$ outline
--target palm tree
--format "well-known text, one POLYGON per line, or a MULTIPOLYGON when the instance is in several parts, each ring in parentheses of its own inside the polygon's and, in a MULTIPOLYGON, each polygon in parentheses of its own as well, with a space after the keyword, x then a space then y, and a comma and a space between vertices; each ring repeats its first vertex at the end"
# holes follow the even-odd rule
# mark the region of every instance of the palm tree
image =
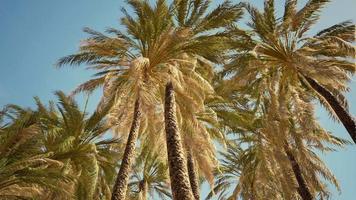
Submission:
POLYGON ((258 87, 262 87, 263 79, 274 73, 280 73, 280 79, 282 85, 292 85, 296 87, 302 87, 306 88, 305 92, 319 100, 324 107, 328 110, 335 119, 339 119, 343 124, 356 144, 356 124, 354 118, 348 113, 347 102, 342 93, 348 90, 347 84, 350 78, 347 74, 354 74, 356 69, 354 62, 355 54, 355 48, 352 44, 355 40, 355 26, 352 22, 348 21, 337 24, 321 31, 314 36, 307 36, 308 31, 317 21, 319 17, 319 13, 328 0, 310 0, 301 8, 297 10, 297 1, 292 1, 286 0, 284 14, 281 18, 275 16, 274 0, 266 0, 263 13, 248 3, 242 3, 250 14, 251 18, 248 24, 251 29, 246 32, 234 27, 230 30, 235 33, 235 41, 233 44, 238 52, 233 57, 234 60, 225 68, 225 74, 234 73, 234 85, 243 84, 249 84, 258 87))
POLYGON ((310 191, 308 187, 302 172, 301 167, 300 165, 291 151, 288 143, 285 140, 285 143, 283 147, 286 154, 291 164, 292 169, 296 179, 298 183, 298 191, 303 200, 313 200, 313 196, 310 191))
MULTIPOLYGON (((89 29, 84 30, 93 36, 84 41, 78 53, 59 59, 58 66, 69 64, 73 65, 85 63, 90 64, 92 68, 99 70, 98 78, 92 79, 78 87, 77 91, 91 91, 100 86, 104 85, 104 97, 101 102, 105 105, 105 99, 114 95, 116 102, 110 114, 115 117, 113 121, 115 125, 120 122, 116 132, 123 133, 128 120, 137 115, 127 112, 127 108, 140 97, 142 118, 149 116, 148 111, 152 111, 152 106, 155 106, 154 112, 158 115, 163 115, 163 98, 166 84, 172 82, 177 96, 185 97, 186 105, 194 105, 192 95, 183 85, 199 86, 200 82, 204 81, 192 67, 181 67, 188 62, 185 58, 203 58, 213 62, 221 62, 223 58, 222 54, 227 47, 224 43, 227 39, 227 35, 219 31, 226 26, 233 23, 241 14, 240 9, 227 1, 206 15, 209 1, 174 1, 169 7, 164 0, 157 1, 155 7, 151 6, 148 1, 129 0, 128 4, 134 9, 136 16, 132 17, 124 10, 125 17, 121 18, 122 24, 126 29, 125 33, 112 28, 106 31, 115 37, 111 37, 89 29), (177 16, 176 20, 173 15, 177 16)), ((172 188, 180 188, 172 186, 183 181, 186 189, 190 188, 187 182, 186 163, 182 150, 174 149, 168 145, 168 151, 175 151, 175 155, 179 155, 183 163, 179 167, 184 176, 175 176, 176 171, 171 169, 175 167, 170 165, 172 188), (175 177, 182 178, 177 181, 175 177)), ((115 187, 114 199, 123 199, 125 195, 128 174, 131 163, 128 159, 134 156, 134 151, 127 151, 124 163, 128 163, 122 173, 123 177, 117 179, 126 184, 121 184, 120 188, 115 187)), ((135 135, 130 137, 128 144, 132 144, 136 139, 135 135)), ((168 84, 169 93, 173 93, 173 88, 168 84)), ((169 126, 175 124, 173 119, 172 123, 165 122, 169 126)), ((170 133, 177 135, 178 131, 170 133)), ((173 147, 180 148, 181 144, 173 147)), ((173 195, 180 193, 176 190, 173 195)), ((174 165, 178 163, 169 162, 174 165)))
POLYGON ((190 185, 187 169, 186 161, 184 155, 181 138, 178 129, 176 113, 175 100, 173 88, 173 84, 169 83, 166 87, 165 116, 165 124, 166 136, 168 155, 168 159, 170 170, 171 183, 172 191, 174 199, 188 199, 192 200, 194 197, 190 185))
POLYGON ((15 105, 8 105, 0 114, 0 172, 0 198, 5 200, 18 199, 42 199, 49 192, 56 193, 62 198, 71 198, 70 189, 70 185, 73 181, 72 177, 61 173, 61 169, 64 164, 58 161, 53 158, 54 152, 44 152, 41 142, 43 136, 40 130, 38 120, 38 113, 29 109, 25 109, 15 105))
POLYGON ((196 165, 194 161, 192 150, 190 148, 187 153, 187 167, 189 178, 190 186, 192 190, 194 198, 197 200, 201 199, 200 198, 199 176, 197 172, 196 165))
MULTIPOLYGON (((182 149, 181 139, 179 135, 179 130, 185 131, 185 136, 194 134, 201 138, 203 142, 192 141, 193 137, 183 137, 183 145, 186 149, 188 161, 187 165, 190 185, 195 199, 199 199, 198 175, 197 175, 194 163, 192 149, 199 153, 194 155, 201 155, 200 160, 199 164, 207 164, 204 166, 200 165, 208 180, 212 180, 212 175, 209 170, 214 163, 212 159, 215 155, 210 136, 205 126, 200 123, 196 114, 206 112, 205 105, 206 96, 215 94, 208 81, 211 77, 204 77, 204 72, 210 72, 209 67, 205 67, 208 62, 220 62, 217 59, 222 51, 228 49, 228 47, 212 48, 213 46, 219 44, 212 40, 206 41, 208 45, 205 50, 199 52, 195 51, 185 55, 187 61, 196 58, 202 63, 201 68, 199 79, 205 81, 199 81, 200 92, 206 90, 206 93, 196 94, 198 90, 191 90, 192 95, 191 98, 197 98, 194 102, 200 102, 200 104, 187 104, 187 101, 181 100, 181 96, 177 95, 178 104, 177 108, 178 120, 182 123, 177 123, 175 99, 173 85, 179 85, 169 82, 166 86, 165 111, 165 116, 167 139, 168 157, 174 157, 169 161, 170 167, 170 172, 182 172, 176 173, 170 176, 184 176, 184 172, 179 171, 176 169, 184 169, 185 165, 182 149), (203 51, 210 51, 208 55, 203 51), (179 162, 180 168, 176 167, 179 162), (210 53, 215 52, 214 56, 210 53), (198 148, 203 146, 205 148, 198 148)), ((209 13, 205 14, 210 2, 208 1, 198 1, 183 0, 179 1, 174 1, 175 14, 179 27, 189 30, 190 34, 184 37, 185 40, 190 40, 201 37, 214 38, 205 33, 209 31, 213 32, 218 29, 222 29, 239 19, 242 13, 238 6, 233 6, 227 1, 209 13)), ((184 196, 186 186, 180 185, 172 181, 173 196, 177 199, 186 199, 184 196)), ((189 80, 185 87, 178 81, 180 87, 189 89, 196 85, 189 80)), ((224 34, 219 33, 211 36, 223 39, 224 34)), ((184 69, 184 63, 180 63, 180 70, 184 69)), ((194 69, 197 66, 193 65, 194 69)))
POLYGON ((133 119, 129 135, 127 141, 123 157, 121 164, 114 187, 113 188, 113 192, 112 199, 115 200, 122 199, 126 194, 127 182, 129 178, 129 169, 130 171, 132 161, 134 157, 133 157, 135 150, 136 141, 138 136, 139 126, 141 114, 140 107, 140 102, 139 98, 137 98, 135 104, 133 119))
POLYGON ((296 160, 294 154, 299 154, 298 151, 293 150, 293 154, 286 155, 279 149, 278 151, 270 149, 271 147, 258 140, 258 135, 254 133, 239 138, 233 143, 229 144, 227 152, 221 152, 222 159, 220 168, 221 172, 217 173, 215 186, 212 192, 209 193, 206 199, 210 199, 216 194, 218 199, 258 199, 262 198, 281 199, 299 199, 299 194, 302 199, 313 199, 318 195, 323 198, 328 198, 330 194, 327 190, 326 185, 320 182, 321 178, 316 178, 315 174, 320 173, 327 176, 329 181, 338 187, 337 183, 334 178, 319 158, 315 157, 315 153, 308 150, 308 162, 298 156, 298 160, 296 160), (293 163, 290 162, 290 157, 294 157, 293 163), (297 164, 299 172, 294 171, 297 164), (241 146, 249 146, 246 148, 241 148, 241 146), (311 168, 315 171, 310 173, 311 168), (307 165, 312 163, 312 167, 307 165), (304 182, 304 187, 300 184, 304 182))
MULTIPOLYGON (((81 111, 77 104, 72 98, 67 96, 63 92, 59 91, 55 93, 59 102, 56 107, 52 101, 48 108, 42 104, 40 100, 36 98, 37 106, 37 111, 40 116, 40 128, 43 134, 42 142, 44 153, 49 153, 53 152, 52 158, 63 163, 62 173, 70 175, 74 177, 76 181, 72 186, 72 192, 76 199, 110 199, 111 193, 110 187, 114 182, 114 176, 118 167, 119 156, 121 153, 121 140, 113 138, 106 134, 110 127, 107 123, 105 115, 109 111, 108 107, 104 108, 100 111, 96 111, 89 117, 85 111, 81 111)), ((55 199, 56 196, 47 195, 47 199, 55 199)))
MULTIPOLYGON (((304 200, 315 198, 318 194, 321 198, 326 198, 330 195, 322 180, 328 181, 339 188, 336 179, 319 158, 314 151, 319 150, 323 152, 333 150, 327 144, 342 146, 348 142, 333 136, 320 127, 313 116, 314 112, 311 100, 307 93, 294 91, 298 89, 290 85, 284 86, 279 85, 278 74, 272 76, 266 79, 261 88, 268 88, 262 92, 256 92, 256 88, 246 85, 240 88, 236 87, 230 88, 230 92, 225 91, 234 103, 225 105, 225 112, 218 111, 224 120, 224 125, 228 127, 228 133, 238 134, 234 137, 234 142, 229 144, 227 153, 222 153, 223 160, 221 170, 224 172, 217 175, 214 191, 222 199, 228 198, 233 199, 240 197, 244 199, 258 199, 262 198, 277 199, 299 199, 299 195, 304 200), (250 119, 244 125, 241 121, 237 127, 235 122, 240 120, 242 114, 246 116, 245 119, 250 119), (322 179, 317 174, 322 174, 322 179)), ((208 198, 212 197, 213 193, 209 193, 208 198)))
MULTIPOLYGON (((226 142, 227 140, 221 129, 217 114, 214 109, 214 106, 221 102, 221 99, 215 95, 204 100, 204 109, 201 110, 194 108, 180 106, 179 115, 184 118, 180 119, 180 130, 182 130, 183 140, 183 146, 185 150, 187 159, 187 166, 190 183, 195 199, 200 199, 200 188, 201 180, 206 180, 212 189, 214 186, 214 171, 218 166, 218 161, 216 158, 216 150, 215 143, 217 143, 223 147, 226 146, 226 142)), ((178 105, 180 103, 178 99, 178 105)))

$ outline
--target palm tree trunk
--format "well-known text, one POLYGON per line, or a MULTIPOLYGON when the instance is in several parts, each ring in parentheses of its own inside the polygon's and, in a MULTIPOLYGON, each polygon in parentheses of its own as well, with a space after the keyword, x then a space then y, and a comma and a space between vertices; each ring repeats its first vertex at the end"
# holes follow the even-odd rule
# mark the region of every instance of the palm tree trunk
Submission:
POLYGON ((290 150, 288 144, 285 140, 284 149, 291 164, 292 168, 293 171, 299 186, 298 191, 303 200, 313 200, 313 197, 305 181, 300 167, 299 164, 290 150))
POLYGON ((341 105, 333 94, 314 80, 311 78, 305 76, 306 79, 312 88, 316 91, 322 96, 324 97, 324 98, 332 108, 334 112, 335 112, 339 119, 347 130, 354 142, 355 144, 356 142, 356 124, 355 120, 342 105, 341 105))
POLYGON ((176 112, 174 92, 173 85, 170 81, 166 86, 165 92, 165 105, 164 109, 165 121, 166 139, 168 158, 170 178, 171 182, 171 187, 173 196, 173 200, 194 200, 193 194, 192 194, 187 171, 187 163, 185 159, 180 135, 179 130, 177 125, 176 112))
POLYGON ((147 193, 148 191, 147 184, 146 180, 144 180, 140 181, 139 185, 140 189, 140 200, 147 200, 147 193))
POLYGON ((195 166, 191 149, 189 149, 187 153, 187 165, 189 177, 190 185, 192 189, 193 195, 194 196, 196 200, 199 200, 200 198, 199 186, 198 175, 195 166))
POLYGON ((140 100, 141 99, 137 98, 135 103, 133 120, 131 126, 124 153, 120 168, 113 190, 112 196, 111 200, 124 200, 126 196, 127 184, 128 184, 129 176, 130 171, 133 159, 134 159, 136 140, 137 140, 140 123, 141 114, 140 107, 140 100))

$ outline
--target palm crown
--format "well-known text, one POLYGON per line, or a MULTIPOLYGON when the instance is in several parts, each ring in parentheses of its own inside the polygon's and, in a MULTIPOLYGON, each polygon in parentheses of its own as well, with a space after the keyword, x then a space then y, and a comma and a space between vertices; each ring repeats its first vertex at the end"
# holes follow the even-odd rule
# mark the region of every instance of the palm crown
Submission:
POLYGON ((38 99, 37 101, 38 109, 41 120, 41 129, 44 135, 43 142, 43 148, 45 152, 54 152, 53 158, 64 163, 63 169, 63 173, 72 175, 76 178, 76 182, 72 187, 77 198, 82 199, 102 198, 107 199, 111 197, 111 191, 110 187, 113 183, 114 179, 113 177, 118 166, 117 160, 121 152, 120 139, 111 138, 107 133, 110 127, 106 124, 106 114, 109 108, 105 108, 100 111, 95 112, 89 117, 86 112, 80 110, 76 102, 70 97, 59 91, 56 93, 59 103, 56 108, 52 102, 48 108, 42 104, 38 99))
POLYGON ((15 199, 42 198, 48 191, 59 194, 62 194, 61 197, 67 197, 70 193, 68 183, 72 181, 72 177, 61 173, 60 171, 63 165, 60 161, 53 159, 53 152, 44 152, 42 149, 41 139, 42 137, 38 121, 38 114, 32 110, 26 109, 13 105, 9 105, 0 115, 0 141, 1 145, 0 152, 1 157, 0 162, 0 199, 15 199))
POLYGON ((251 19, 248 24, 252 30, 245 32, 232 26, 232 30, 236 36, 233 44, 239 52, 233 56, 234 60, 225 68, 225 74, 234 73, 234 85, 248 84, 257 91, 261 91, 267 89, 263 86, 265 78, 279 74, 279 80, 281 85, 297 88, 305 88, 304 93, 308 93, 318 99, 328 110, 335 119, 340 119, 354 140, 356 131, 355 121, 349 113, 346 99, 342 93, 348 90, 347 84, 350 79, 350 75, 354 74, 356 68, 353 60, 355 57, 355 48, 352 44, 355 40, 355 25, 348 21, 343 22, 321 31, 314 36, 307 35, 309 29, 316 23, 319 18, 319 13, 322 8, 328 1, 311 0, 301 9, 297 10, 297 1, 286 1, 284 13, 283 17, 277 18, 275 15, 274 1, 265 1, 264 11, 261 12, 251 5, 247 3, 242 3, 250 14, 251 19), (241 42, 242 39, 247 42, 241 42))
MULTIPOLYGON (((207 97, 214 94, 214 89, 210 86, 208 74, 212 75, 211 62, 222 63, 227 48, 228 34, 223 31, 225 27, 235 22, 242 14, 240 7, 232 4, 227 1, 206 15, 210 1, 174 1, 169 7, 165 1, 157 1, 154 8, 146 1, 128 1, 137 16, 132 17, 123 9, 125 16, 121 20, 122 24, 126 29, 125 33, 112 28, 107 30, 107 34, 114 34, 111 37, 89 29, 84 30, 92 35, 83 42, 78 53, 60 59, 57 65, 87 63, 92 68, 99 70, 98 77, 87 82, 78 87, 76 91, 91 91, 99 86, 104 85, 104 97, 102 101, 115 95, 115 102, 110 114, 117 133, 125 134, 131 122, 132 111, 126 111, 139 95, 142 114, 140 132, 154 137, 145 137, 149 139, 160 137, 162 129, 151 127, 155 124, 158 128, 163 125, 163 90, 167 82, 172 81, 177 95, 177 113, 179 124, 186 135, 185 140, 185 145, 193 146, 188 141, 193 133, 202 135, 194 138, 207 139, 207 142, 198 142, 195 150, 205 154, 196 158, 205 166, 200 169, 208 167, 213 170, 215 156, 210 137, 205 125, 197 119, 196 113, 202 114, 207 112, 204 106, 204 102, 207 97), (189 121, 183 122, 183 116, 189 117, 189 121)), ((212 173, 208 170, 202 170, 212 183, 212 173)))

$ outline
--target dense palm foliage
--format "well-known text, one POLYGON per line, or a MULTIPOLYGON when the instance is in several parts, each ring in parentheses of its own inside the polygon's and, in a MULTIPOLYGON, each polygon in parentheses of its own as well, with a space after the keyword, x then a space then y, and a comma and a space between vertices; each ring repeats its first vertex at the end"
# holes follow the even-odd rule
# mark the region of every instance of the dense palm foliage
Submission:
POLYGON ((64 187, 72 180, 70 176, 61 173, 63 163, 53 158, 54 152, 44 152, 41 147, 43 147, 41 140, 43 137, 39 126, 37 113, 28 109, 24 109, 14 105, 10 105, 0 115, 1 120, 0 139, 1 145, 0 152, 1 156, 0 163, 0 199, 26 199, 37 198, 41 199, 49 190, 53 193, 59 194, 63 193, 69 195, 68 187, 64 187))
POLYGON ((120 154, 119 139, 108 137, 106 140, 104 134, 108 131, 109 127, 106 122, 105 113, 108 109, 94 112, 90 117, 85 112, 80 110, 78 106, 71 98, 66 96, 61 92, 57 92, 59 103, 57 110, 52 107, 46 108, 41 102, 37 101, 38 109, 40 113, 41 130, 44 135, 43 142, 43 148, 45 153, 54 152, 53 158, 64 163, 62 171, 66 174, 70 174, 75 177, 76 183, 72 187, 74 195, 78 199, 108 199, 111 195, 111 191, 110 187, 114 180, 114 176, 118 165, 117 161, 120 154))
POLYGON ((68 97, 61 92, 56 92, 58 99, 58 104, 50 102, 48 108, 36 97, 37 110, 26 109, 13 105, 7 106, 2 114, 3 122, 1 133, 2 160, 1 171, 2 189, 4 198, 12 199, 13 195, 22 198, 55 199, 69 198, 74 199, 108 199, 111 195, 111 188, 118 165, 118 157, 121 153, 120 140, 103 135, 110 129, 106 122, 106 113, 108 109, 94 112, 91 116, 81 110, 72 98, 68 97), (22 193, 13 192, 17 190, 24 191, 22 193))
MULTIPOLYGON (((111 113, 114 123, 120 122, 121 126, 115 129, 117 134, 122 134, 130 126, 123 120, 131 118, 126 106, 132 105, 136 100, 136 111, 143 114, 142 118, 149 121, 141 123, 150 123, 152 117, 157 118, 163 115, 162 111, 165 85, 170 81, 177 95, 177 113, 173 113, 172 120, 166 119, 167 132, 167 139, 172 138, 171 143, 167 140, 169 160, 176 164, 181 163, 180 169, 185 167, 185 160, 181 158, 183 152, 179 134, 175 128, 168 129, 177 123, 183 128, 182 116, 190 118, 189 123, 185 123, 183 131, 188 129, 191 136, 197 130, 195 134, 204 134, 209 136, 203 125, 199 123, 194 114, 200 112, 204 112, 204 100, 206 96, 214 93, 208 81, 196 69, 198 65, 201 71, 211 70, 210 66, 199 64, 206 62, 222 62, 222 53, 228 48, 224 44, 227 38, 223 32, 209 33, 232 24, 241 16, 240 8, 225 2, 209 13, 206 12, 210 1, 174 1, 170 6, 164 1, 157 1, 155 7, 151 6, 148 1, 127 1, 135 11, 136 16, 132 17, 124 10, 125 17, 121 19, 123 25, 126 29, 126 33, 111 28, 106 32, 115 35, 111 37, 89 29, 85 30, 93 36, 84 41, 79 53, 62 58, 58 65, 88 63, 93 68, 100 70, 98 74, 99 78, 91 80, 78 87, 77 91, 90 91, 97 86, 106 85, 103 102, 105 102, 105 93, 115 96, 116 101, 111 113)), ((117 191, 116 199, 121 199, 125 194, 128 176, 128 170, 131 165, 134 149, 137 134, 134 130, 138 129, 140 122, 137 113, 134 113, 133 125, 129 135, 122 166, 118 176, 116 188, 125 188, 121 191, 117 191)), ((211 165, 213 164, 214 152, 212 152, 211 141, 204 142, 208 149, 199 149, 202 153, 207 152, 200 159, 211 165)), ((170 170, 172 173, 181 173, 181 175, 170 174, 174 177, 186 177, 186 170, 170 170)), ((190 187, 186 184, 177 188, 190 187)), ((140 132, 147 132, 142 127, 140 132)), ((176 192, 177 195, 185 192, 176 192)), ((154 132, 145 134, 158 134, 154 132)), ((174 188, 175 180, 172 185, 174 188)), ((208 170, 204 171, 209 174, 208 170)))
MULTIPOLYGON (((253 107, 251 112, 247 111, 245 113, 250 113, 252 119, 250 123, 242 124, 237 128, 233 127, 229 129, 229 134, 232 134, 234 138, 227 148, 227 152, 221 152, 222 157, 221 162, 221 169, 222 173, 218 173, 214 190, 219 195, 221 199, 228 198, 236 199, 239 196, 244 199, 254 198, 258 199, 262 199, 266 197, 270 199, 298 199, 298 192, 302 197, 302 193, 308 193, 312 196, 318 196, 321 198, 326 198, 330 195, 323 180, 329 181, 339 189, 336 179, 323 163, 316 152, 320 151, 323 152, 334 151, 333 146, 342 146, 348 142, 333 136, 328 132, 322 129, 313 118, 312 114, 308 110, 310 105, 306 105, 300 111, 302 114, 295 116, 290 115, 286 116, 287 123, 283 120, 280 102, 266 102, 260 103, 260 108, 253 107)), ((231 122, 240 116, 237 115, 230 115, 231 122)), ((272 94, 272 100, 277 97, 277 95, 272 94)), ((208 197, 212 197, 212 192, 208 197)))
POLYGON ((299 8, 297 0, 286 0, 282 17, 277 16, 274 0, 265 0, 263 11, 259 10, 249 3, 233 3, 227 0, 215 7, 210 7, 210 0, 157 0, 153 3, 147 0, 128 0, 127 4, 133 12, 122 9, 121 29, 109 28, 103 33, 87 28, 83 29, 90 36, 82 41, 79 50, 74 54, 61 58, 57 63, 59 67, 66 65, 85 65, 96 72, 95 77, 77 87, 73 93, 90 92, 102 87, 103 94, 95 111, 90 115, 76 103, 73 96, 68 96, 61 92, 55 92, 58 103, 50 102, 46 105, 35 97, 36 109, 29 109, 14 105, 7 105, 0 114, 0 199, 103 199, 126 200, 165 199, 187 200, 200 199, 243 200, 278 199, 298 200, 327 199, 331 196, 328 186, 332 185, 340 190, 337 180, 320 158, 320 153, 334 151, 350 142, 334 136, 320 125, 315 116, 315 100, 321 103, 330 113, 332 117, 342 123, 356 143, 356 129, 354 117, 349 113, 347 101, 344 95, 348 90, 348 83, 355 72, 355 26, 351 21, 342 22, 311 36, 308 32, 317 21, 322 8, 327 4, 328 0, 310 0, 299 8), (207 181, 212 191, 208 194, 200 194, 200 185, 207 181), (248 28, 242 29, 238 21, 242 19, 245 10, 248 28))
POLYGON ((351 21, 342 22, 321 31, 314 36, 308 35, 308 32, 317 21, 319 17, 319 13, 328 1, 311 0, 303 7, 297 10, 297 1, 286 1, 285 5, 285 9, 282 17, 276 16, 274 1, 265 1, 263 13, 248 3, 243 4, 249 14, 251 19, 248 24, 251 29, 241 34, 241 30, 234 27, 231 31, 236 32, 234 46, 238 49, 238 53, 233 56, 233 60, 226 68, 225 73, 234 73, 234 84, 242 84, 247 83, 252 85, 256 92, 265 90, 265 78, 272 76, 279 76, 279 84, 290 87, 286 92, 307 93, 319 100, 322 105, 326 108, 335 119, 339 119, 348 131, 352 139, 356 142, 356 123, 352 116, 348 113, 348 105, 343 93, 348 90, 347 84, 350 80, 350 75, 354 74, 356 70, 354 62, 356 50, 352 43, 355 41, 355 26, 351 21), (248 41, 241 44, 241 40, 248 41))

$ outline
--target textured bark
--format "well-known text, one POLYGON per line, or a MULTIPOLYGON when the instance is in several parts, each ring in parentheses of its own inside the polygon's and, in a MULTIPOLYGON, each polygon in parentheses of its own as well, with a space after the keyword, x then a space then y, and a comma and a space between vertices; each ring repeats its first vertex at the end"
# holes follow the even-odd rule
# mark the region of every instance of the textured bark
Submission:
POLYGON ((313 197, 308 187, 304 178, 299 164, 290 150, 289 147, 288 143, 285 142, 284 147, 285 152, 291 164, 293 172, 295 176, 298 183, 298 192, 302 198, 304 200, 313 200, 313 197))
POLYGON ((112 196, 111 200, 124 200, 126 196, 127 185, 129 179, 130 171, 134 157, 135 151, 136 140, 137 140, 140 123, 141 114, 140 107, 140 100, 141 99, 137 98, 135 103, 133 120, 131 126, 124 153, 119 172, 118 173, 116 181, 113 190, 112 196))
POLYGON ((175 99, 174 95, 173 84, 170 82, 166 85, 165 104, 164 112, 165 116, 165 124, 166 138, 168 158, 170 178, 171 182, 171 187, 173 196, 173 200, 193 200, 194 198, 191 189, 188 176, 187 169, 187 163, 185 159, 183 148, 179 131, 177 124, 176 114, 175 99))
POLYGON ((143 181, 140 181, 139 185, 140 191, 140 200, 147 200, 148 186, 146 181, 145 180, 141 180, 143 181))
POLYGON ((355 144, 356 142, 356 124, 355 120, 348 112, 338 101, 336 97, 329 91, 314 80, 308 77, 305 77, 308 82, 314 90, 318 92, 320 95, 324 97, 324 98, 332 108, 344 126, 347 130, 354 142, 355 144))
POLYGON ((187 155, 187 165, 189 177, 190 185, 192 189, 193 196, 194 196, 196 200, 199 200, 200 198, 200 192, 199 185, 198 176, 195 165, 193 158, 192 151, 190 150, 188 150, 187 155))

